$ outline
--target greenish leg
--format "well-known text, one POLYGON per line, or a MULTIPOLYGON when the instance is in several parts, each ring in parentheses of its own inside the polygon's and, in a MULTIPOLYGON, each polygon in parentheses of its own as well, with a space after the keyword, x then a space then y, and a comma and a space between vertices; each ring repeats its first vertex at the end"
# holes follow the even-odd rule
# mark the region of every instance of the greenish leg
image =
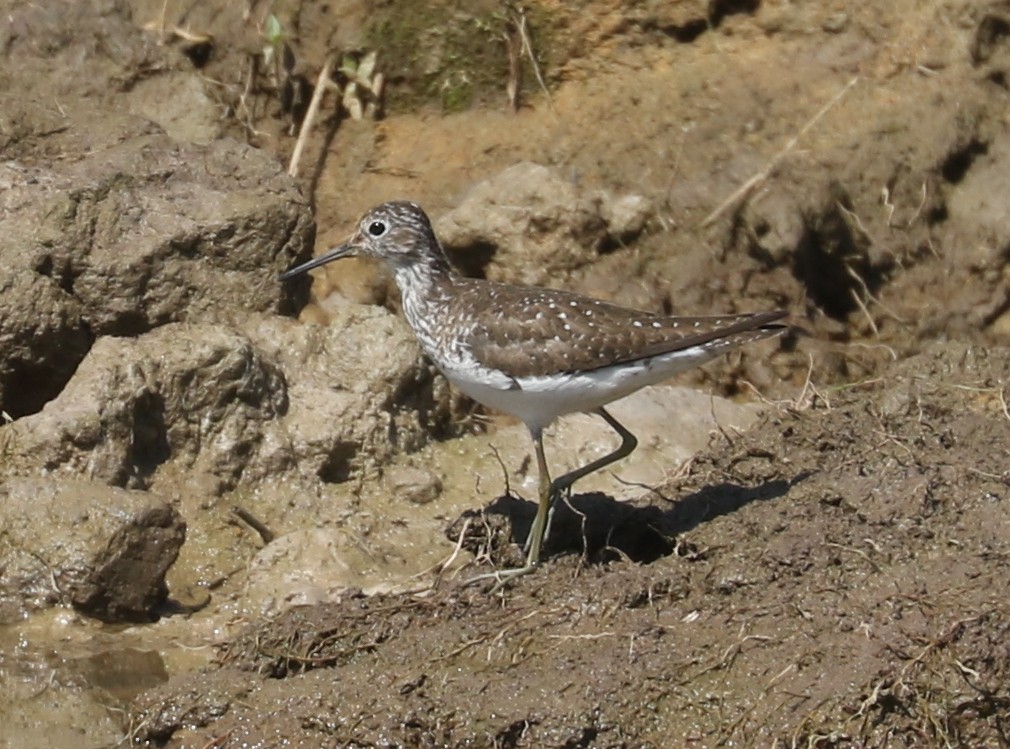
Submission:
POLYGON ((537 459, 539 478, 539 502, 536 516, 525 544, 527 552, 526 562, 523 567, 483 574, 468 580, 466 584, 493 578, 501 584, 530 572, 539 564, 542 545, 548 535, 555 505, 562 492, 569 491, 576 481, 629 455, 638 445, 636 437, 601 406, 593 411, 602 417, 621 437, 621 444, 613 451, 602 457, 551 481, 543 447, 542 430, 531 431, 537 459))

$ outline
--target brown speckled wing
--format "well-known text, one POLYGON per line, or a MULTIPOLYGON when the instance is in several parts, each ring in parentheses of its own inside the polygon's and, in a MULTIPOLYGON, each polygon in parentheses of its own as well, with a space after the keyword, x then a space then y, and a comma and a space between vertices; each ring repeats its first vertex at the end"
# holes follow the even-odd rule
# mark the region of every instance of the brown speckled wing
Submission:
POLYGON ((471 287, 465 281, 454 301, 462 307, 454 311, 461 317, 469 316, 472 323, 467 342, 471 352, 482 365, 507 372, 514 377, 539 376, 567 372, 587 371, 699 346, 717 352, 782 332, 785 326, 774 323, 786 315, 785 311, 709 317, 670 317, 621 307, 565 291, 485 283, 471 287))

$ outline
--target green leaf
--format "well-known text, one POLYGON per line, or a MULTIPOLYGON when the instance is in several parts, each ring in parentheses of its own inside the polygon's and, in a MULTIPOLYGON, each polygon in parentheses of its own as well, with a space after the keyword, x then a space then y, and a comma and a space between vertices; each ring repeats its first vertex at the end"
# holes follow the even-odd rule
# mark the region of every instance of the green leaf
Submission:
POLYGON ((283 40, 283 30, 279 21, 275 15, 271 13, 266 19, 265 28, 265 35, 269 43, 276 46, 283 40))

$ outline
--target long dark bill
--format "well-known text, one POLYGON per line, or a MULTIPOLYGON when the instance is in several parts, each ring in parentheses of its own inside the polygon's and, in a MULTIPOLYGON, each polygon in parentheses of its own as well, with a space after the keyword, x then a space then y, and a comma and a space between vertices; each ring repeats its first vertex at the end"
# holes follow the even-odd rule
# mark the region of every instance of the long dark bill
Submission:
POLYGON ((285 281, 333 261, 349 255, 353 253, 353 249, 349 243, 344 243, 307 262, 293 268, 285 272, 279 276, 279 281, 285 281))

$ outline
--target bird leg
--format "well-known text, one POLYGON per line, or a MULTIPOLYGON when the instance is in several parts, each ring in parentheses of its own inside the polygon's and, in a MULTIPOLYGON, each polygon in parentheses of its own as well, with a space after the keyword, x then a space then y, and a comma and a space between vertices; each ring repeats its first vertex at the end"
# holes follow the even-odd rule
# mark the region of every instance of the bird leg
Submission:
POLYGON ((621 438, 621 444, 613 451, 593 461, 588 464, 563 475, 552 482, 551 489, 555 502, 562 492, 569 490, 576 481, 629 455, 635 450, 638 444, 636 437, 602 407, 598 407, 594 412, 605 420, 609 426, 615 430, 621 438))
POLYGON ((539 502, 536 516, 524 546, 527 553, 526 563, 524 567, 530 570, 538 564, 542 544, 547 536, 555 502, 557 497, 554 484, 551 480, 543 448, 542 432, 538 430, 533 436, 538 466, 539 488, 539 502))
MULTIPOLYGON (((593 412, 602 417, 618 434, 621 438, 621 444, 613 451, 588 464, 563 475, 551 483, 551 499, 543 540, 549 537, 550 530, 556 505, 563 492, 569 491, 574 483, 578 480, 629 455, 637 448, 638 442, 636 437, 602 407, 598 407, 593 412)), ((532 532, 526 543, 527 552, 531 550, 532 532)))
POLYGON ((527 556, 525 564, 521 567, 477 576, 469 580, 467 584, 487 579, 497 579, 500 585, 507 581, 531 572, 538 565, 543 542, 548 536, 556 502, 563 492, 568 491, 576 481, 598 470, 627 456, 634 451, 638 443, 634 435, 603 408, 599 407, 593 411, 602 417, 621 437, 621 444, 613 451, 552 481, 546 461, 541 430, 531 431, 537 459, 539 480, 539 502, 536 516, 524 546, 527 556))
POLYGON ((531 572, 538 564, 542 542, 546 536, 546 532, 554 501, 552 484, 543 448, 542 429, 531 430, 538 465, 539 487, 539 501, 537 513, 525 544, 527 555, 526 563, 522 567, 504 570, 478 575, 466 581, 465 585, 490 579, 497 580, 496 590, 507 581, 531 572))

